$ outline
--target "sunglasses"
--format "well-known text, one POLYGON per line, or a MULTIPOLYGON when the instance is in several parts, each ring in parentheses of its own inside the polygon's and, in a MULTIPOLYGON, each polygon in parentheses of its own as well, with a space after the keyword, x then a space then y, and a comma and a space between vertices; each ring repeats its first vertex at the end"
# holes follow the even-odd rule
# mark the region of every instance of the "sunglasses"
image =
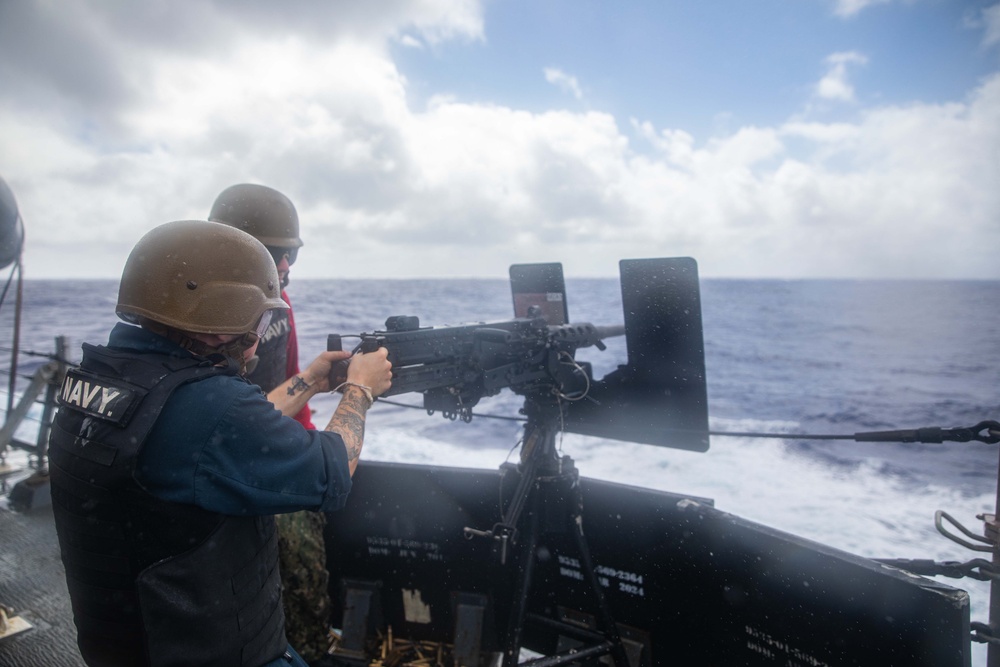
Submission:
POLYGON ((286 257, 290 267, 296 261, 298 252, 298 247, 285 247, 267 246, 268 251, 272 257, 276 265, 280 264, 282 259, 286 257))

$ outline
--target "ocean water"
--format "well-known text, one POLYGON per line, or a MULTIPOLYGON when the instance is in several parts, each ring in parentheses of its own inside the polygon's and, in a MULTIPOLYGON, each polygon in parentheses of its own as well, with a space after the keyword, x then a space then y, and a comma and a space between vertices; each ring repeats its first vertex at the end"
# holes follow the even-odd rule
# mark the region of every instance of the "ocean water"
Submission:
MULTIPOLYGON (((710 422, 712 431, 851 435, 857 432, 937 426, 970 426, 984 419, 1000 420, 1000 282, 711 280, 701 282, 710 422)), ((708 453, 696 453, 568 434, 559 441, 564 453, 571 455, 584 476, 710 498, 724 511, 865 557, 966 561, 978 556, 943 537, 933 528, 934 511, 943 509, 977 533, 982 531, 976 514, 995 511, 999 446, 976 443, 914 444, 713 436, 708 453)), ((510 318, 511 298, 506 280, 293 280, 288 291, 294 304, 303 366, 325 348, 327 333, 353 334, 381 329, 388 315, 418 315, 425 326, 510 318)), ((522 399, 506 392, 481 402, 471 423, 451 422, 420 410, 379 403, 370 413, 364 458, 494 469, 510 457, 522 429, 517 421, 489 416, 515 417, 522 399)), ((116 281, 30 281, 25 284, 20 348, 50 353, 55 335, 68 336, 74 360, 82 341, 102 343, 114 322, 116 281)), ((570 321, 607 325, 622 322, 620 293, 617 279, 567 279, 570 321)), ((577 355, 593 363, 597 378, 625 361, 624 340, 616 339, 603 353, 591 348, 577 355)), ((973 621, 988 620, 988 587, 980 581, 939 579, 970 592, 973 621)), ((10 295, 0 311, 0 347, 9 348, 13 309, 10 295)), ((336 405, 332 395, 312 400, 316 423, 323 426, 336 405)), ((45 359, 21 355, 19 372, 28 374, 45 359)), ((973 645, 973 664, 985 664, 985 648, 973 645)), ((393 400, 420 406, 419 396, 403 395, 393 400)), ((2 352, 0 367, 9 368, 9 351, 2 352)))

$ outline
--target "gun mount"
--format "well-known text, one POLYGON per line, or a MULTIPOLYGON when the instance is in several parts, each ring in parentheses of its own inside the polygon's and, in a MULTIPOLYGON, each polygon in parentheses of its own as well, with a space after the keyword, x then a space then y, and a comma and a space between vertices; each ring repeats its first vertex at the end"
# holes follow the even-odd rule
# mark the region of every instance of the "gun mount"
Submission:
MULTIPOLYGON (((563 431, 700 451, 708 449, 707 401, 697 268, 692 259, 622 260, 621 265, 624 326, 601 328, 588 323, 569 324, 561 264, 517 265, 510 268, 515 318, 506 321, 423 328, 415 316, 390 316, 383 331, 361 334, 357 349, 366 353, 385 346, 393 369, 393 386, 385 395, 421 392, 428 413, 439 411, 449 418, 471 421, 473 407, 483 398, 507 388, 524 397, 525 428, 517 488, 500 518, 489 530, 463 526, 464 538, 483 538, 494 546, 503 567, 512 561, 514 578, 503 645, 503 667, 515 666, 523 642, 538 550, 544 534, 554 531, 572 535, 580 579, 587 582, 597 632, 587 634, 588 646, 551 657, 547 665, 571 664, 584 656, 609 656, 616 667, 628 667, 626 649, 592 561, 583 529, 583 512, 579 474, 571 458, 557 453, 556 434, 563 431), (591 365, 575 360, 577 350, 592 346, 604 351, 604 338, 625 334, 628 360, 599 381, 594 379, 591 365)), ((357 610, 345 617, 344 626, 363 626, 357 610)), ((341 350, 342 337, 335 334, 328 338, 328 349, 341 350)), ((573 633, 572 624, 555 621, 560 630, 573 633)), ((352 640, 346 650, 356 654, 361 642, 352 640)))

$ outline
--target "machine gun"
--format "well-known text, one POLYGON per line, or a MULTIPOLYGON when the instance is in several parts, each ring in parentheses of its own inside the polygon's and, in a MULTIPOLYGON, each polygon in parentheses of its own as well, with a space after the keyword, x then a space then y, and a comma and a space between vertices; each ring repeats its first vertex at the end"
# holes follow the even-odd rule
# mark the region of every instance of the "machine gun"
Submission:
MULTIPOLYGON (((484 397, 496 395, 505 387, 527 397, 555 396, 570 400, 584 397, 592 382, 591 365, 575 362, 576 349, 593 346, 604 351, 603 338, 624 334, 624 326, 597 327, 589 323, 548 325, 543 317, 527 317, 487 323, 472 323, 455 326, 421 327, 416 316, 394 316, 387 319, 386 330, 360 334, 361 342, 354 351, 369 352, 385 346, 393 369, 392 387, 383 395, 389 396, 413 392, 423 392, 425 407, 430 415, 439 411, 447 418, 471 421, 473 407, 484 397)), ((328 338, 328 350, 342 350, 342 336, 332 333, 328 338)))
MULTIPOLYGON (((386 330, 360 334, 360 351, 387 347, 394 374, 392 387, 384 396, 423 392, 425 409, 469 422, 475 404, 507 387, 526 398, 523 413, 531 420, 557 424, 559 431, 700 452, 708 449, 708 417, 699 284, 696 263, 688 257, 621 261, 620 265, 623 325, 600 327, 587 323, 569 324, 561 264, 514 265, 510 268, 515 319, 505 321, 422 328, 417 317, 397 316, 386 320, 386 330), (574 359, 577 350, 592 346, 604 350, 603 339, 624 334, 628 359, 601 379, 593 378, 591 365, 574 359)), ((331 374, 331 386, 337 386, 346 376, 345 364, 331 374)), ((327 349, 342 350, 342 335, 330 334, 327 349)))

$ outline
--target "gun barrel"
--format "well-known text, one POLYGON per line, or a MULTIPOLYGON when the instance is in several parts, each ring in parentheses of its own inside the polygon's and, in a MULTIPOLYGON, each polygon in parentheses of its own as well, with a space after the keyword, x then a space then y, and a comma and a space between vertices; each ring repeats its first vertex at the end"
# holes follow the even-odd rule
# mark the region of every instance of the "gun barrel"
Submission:
POLYGON ((594 327, 600 339, 603 339, 625 335, 626 331, 623 323, 618 325, 614 325, 596 326, 594 327))

